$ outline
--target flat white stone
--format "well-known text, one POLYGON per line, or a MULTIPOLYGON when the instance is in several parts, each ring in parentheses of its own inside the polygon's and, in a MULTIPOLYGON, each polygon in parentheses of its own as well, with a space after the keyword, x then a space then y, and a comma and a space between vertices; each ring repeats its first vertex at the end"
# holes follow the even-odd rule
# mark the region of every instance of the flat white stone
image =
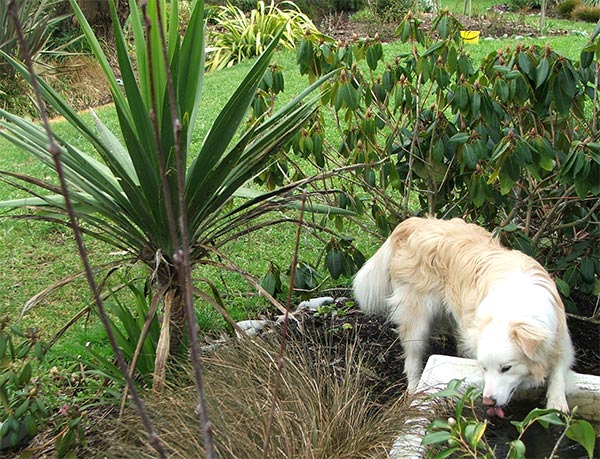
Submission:
MULTIPOLYGON (((465 379, 460 388, 466 389, 471 386, 483 386, 483 373, 475 360, 443 355, 432 355, 428 360, 417 388, 417 395, 410 408, 419 414, 406 421, 403 434, 396 439, 389 455, 390 459, 420 459, 425 457, 425 450, 420 446, 427 427, 432 420, 435 410, 436 401, 426 397, 447 387, 448 383, 454 379, 465 379)), ((571 389, 567 396, 570 407, 577 406, 577 415, 590 421, 600 421, 600 377, 592 375, 572 373, 571 389)), ((544 388, 535 388, 515 392, 514 400, 537 397, 541 395, 544 388)))
POLYGON ((297 308, 298 312, 300 310, 307 309, 311 311, 316 311, 322 306, 334 303, 334 297, 317 297, 300 303, 297 308))

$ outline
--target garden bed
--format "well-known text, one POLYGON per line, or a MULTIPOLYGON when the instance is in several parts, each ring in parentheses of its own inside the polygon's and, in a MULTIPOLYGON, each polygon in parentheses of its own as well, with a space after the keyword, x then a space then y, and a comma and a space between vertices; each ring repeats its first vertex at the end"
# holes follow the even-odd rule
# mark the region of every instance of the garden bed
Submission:
MULTIPOLYGON (((308 336, 317 343, 328 348, 334 360, 339 360, 344 353, 344 349, 351 344, 356 345, 365 356, 374 369, 373 388, 379 398, 384 402, 401 395, 406 387, 403 373, 402 349, 392 324, 377 316, 367 316, 353 309, 344 314, 312 315, 305 316, 301 324, 305 331, 302 340, 308 336)), ((600 377, 600 351, 597 346, 600 341, 600 326, 587 318, 593 315, 597 307, 597 297, 576 295, 578 309, 581 317, 569 316, 568 320, 571 336, 577 357, 574 367, 576 372, 600 377)), ((508 444, 517 437, 517 432, 510 421, 521 421, 534 408, 544 406, 543 394, 538 392, 524 394, 522 399, 517 398, 506 408, 506 419, 491 419, 486 432, 486 441, 496 449, 498 458, 506 456, 508 444)), ((552 426, 547 430, 536 425, 529 430, 523 439, 528 451, 528 457, 547 457, 562 433, 562 428, 552 426)), ((455 339, 443 331, 432 337, 429 354, 456 355, 455 339)), ((558 451, 561 457, 570 458, 586 458, 584 448, 565 438, 560 444, 558 451)), ((412 438, 409 427, 408 432, 399 437, 412 439, 416 448, 420 443, 420 436, 412 438)), ((484 410, 481 406, 477 414, 479 419, 485 419, 484 410)), ((406 444, 401 442, 400 454, 406 448, 406 444)), ((473 373, 472 363, 465 374, 473 373)), ((596 450, 600 449, 599 439, 596 440, 596 450)), ((424 411, 431 414, 431 406, 424 411)), ((401 454, 397 457, 413 457, 401 454)))
MULTIPOLYGON (((403 365, 401 344, 392 324, 382 317, 365 315, 356 309, 351 309, 344 313, 316 314, 306 314, 300 317, 303 331, 301 339, 308 337, 317 345, 328 347, 333 356, 342 356, 348 343, 355 343, 359 350, 373 363, 377 376, 377 387, 382 394, 390 395, 389 390, 393 387, 395 391, 403 391, 404 377, 402 370, 403 365)), ((580 316, 569 316, 568 323, 576 355, 576 361, 573 368, 574 372, 600 376, 600 350, 598 346, 600 339, 600 325, 596 322, 586 319, 592 316, 597 306, 597 298, 592 296, 577 295, 578 308, 580 316)), ((428 354, 456 355, 456 344, 452 335, 442 330, 432 337, 428 354)))
MULTIPOLYGON (((393 408, 386 416, 396 415, 394 431, 397 436, 409 430, 401 425, 409 417, 418 416, 408 405, 400 341, 391 323, 379 316, 368 316, 341 301, 322 307, 317 312, 304 310, 291 319, 286 351, 288 366, 283 368, 286 378, 298 371, 298 358, 306 366, 297 381, 285 387, 297 387, 298 396, 307 396, 306 400, 316 400, 317 395, 306 394, 305 389, 318 390, 323 394, 330 393, 332 387, 343 387, 349 375, 356 375, 360 379, 349 393, 356 394, 358 390, 365 395, 366 413, 380 419, 382 409, 393 408), (312 372, 318 376, 313 381, 312 372)), ((120 423, 118 419, 118 407, 97 407, 87 412, 86 444, 83 457, 126 457, 105 455, 109 448, 125 451, 130 448, 149 451, 141 439, 131 438, 131 432, 142 437, 143 428, 136 424, 140 421, 132 407, 120 423)), ((206 375, 210 393, 210 379, 216 379, 221 390, 219 411, 232 404, 227 410, 237 412, 246 409, 248 401, 260 396, 255 386, 239 387, 231 392, 227 384, 243 385, 250 382, 232 381, 212 368, 217 358, 217 368, 239 368, 234 374, 249 374, 253 385, 258 382, 257 375, 264 370, 257 369, 255 359, 237 355, 253 347, 241 344, 232 348, 234 358, 205 355, 206 375), (222 398, 228 393, 229 399, 222 398)), ((199 433, 191 433, 196 424, 192 408, 195 402, 194 392, 185 381, 178 381, 176 390, 157 398, 148 392, 144 397, 152 410, 158 413, 156 420, 159 430, 167 411, 174 408, 173 419, 167 418, 167 442, 173 429, 170 423, 184 421, 192 437, 199 433), (176 413, 185 413, 190 419, 184 419, 176 413)), ((600 355, 597 344, 600 340, 600 327, 592 321, 569 317, 571 334, 577 355, 575 371, 600 376, 600 355)), ((514 439, 514 432, 509 420, 521 420, 532 407, 544 405, 542 399, 515 401, 507 407, 505 420, 494 420, 488 427, 487 441, 502 447, 507 440, 514 439)), ((50 427, 33 440, 26 450, 39 458, 53 458, 53 438, 55 434, 50 427)), ((450 334, 442 332, 432 338, 429 353, 456 355, 455 341, 450 334)), ((590 317, 594 313, 597 299, 593 297, 579 297, 578 302, 580 313, 590 317)), ((272 367, 261 379, 267 393, 264 404, 269 407, 274 373, 272 367)), ((274 354, 278 352, 280 338, 276 328, 265 334, 274 354)), ((262 427, 247 418, 242 427, 260 437, 262 427)), ((182 445, 181 457, 190 457, 188 449, 198 446, 188 444, 182 445)), ((286 422, 294 422, 294 416, 286 415, 286 422)), ((372 457, 387 457, 387 453, 382 452, 372 457)), ((394 441, 389 436, 388 451, 394 441)), ((225 349, 230 346, 218 346, 214 349, 225 349)), ((334 412, 339 408, 326 406, 334 412)), ((332 422, 325 418, 324 424, 332 422)), ((254 413, 264 421, 262 415, 254 413)))

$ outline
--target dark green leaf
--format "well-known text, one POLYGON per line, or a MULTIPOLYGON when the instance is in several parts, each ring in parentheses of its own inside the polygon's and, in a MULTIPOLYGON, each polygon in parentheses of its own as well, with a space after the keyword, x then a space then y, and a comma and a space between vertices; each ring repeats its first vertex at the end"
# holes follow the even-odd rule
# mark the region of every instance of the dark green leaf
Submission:
POLYGON ((511 459, 525 459, 526 447, 522 440, 518 439, 510 442, 510 446, 508 458, 511 459))
POLYGON ((595 268, 593 259, 589 256, 587 256, 581 261, 580 268, 580 272, 585 282, 591 283, 594 281, 595 275, 595 268))
POLYGON ((583 446, 588 455, 589 459, 593 458, 596 436, 593 426, 587 421, 580 419, 575 419, 566 432, 567 437, 583 446))
POLYGON ((423 438, 421 442, 421 446, 436 445, 448 442, 452 437, 451 432, 445 431, 437 431, 435 432, 430 432, 426 434, 423 438))
POLYGON ((451 143, 459 145, 467 142, 469 138, 469 134, 465 132, 459 132, 451 137, 449 140, 451 143))
POLYGON ((519 52, 517 56, 517 59, 519 66, 524 73, 528 75, 531 75, 532 67, 531 61, 525 52, 519 52))
POLYGON ((475 169, 477 162, 477 157, 474 151, 472 146, 469 144, 465 144, 462 149, 462 160, 465 165, 471 169, 475 169))
POLYGON ((367 63, 370 69, 374 71, 377 67, 379 58, 380 57, 377 49, 376 46, 371 46, 367 48, 366 53, 366 57, 367 63))
POLYGON ((30 438, 33 438, 37 432, 37 424, 34 418, 34 417, 29 414, 23 419, 23 424, 25 427, 27 434, 30 438))
POLYGON ((461 111, 462 111, 466 110, 469 104, 469 95, 467 90, 466 87, 461 85, 462 86, 458 86, 455 92, 455 100, 458 107, 461 111))
POLYGON ((582 50, 580 56, 580 64, 581 68, 585 68, 586 69, 590 67, 593 62, 594 57, 594 53, 590 51, 582 50))
POLYGON ((17 419, 21 419, 25 414, 28 411, 30 403, 30 398, 26 398, 16 409, 15 408, 14 415, 17 419))
POLYGON ((274 295, 276 290, 277 280, 275 276, 272 272, 268 272, 263 278, 261 282, 261 284, 262 288, 268 292, 269 294, 274 295))
POLYGON ((444 47, 445 43, 442 41, 437 41, 432 45, 423 53, 422 57, 426 57, 435 53, 440 49, 444 47))
POLYGON ((555 280, 556 285, 559 291, 563 296, 568 297, 570 296, 570 288, 568 284, 563 279, 556 277, 555 280))
POLYGON ((600 35, 600 20, 599 20, 596 25, 590 37, 591 42, 592 41, 595 40, 598 35, 600 35))
POLYGON ((549 68, 549 63, 546 57, 543 57, 536 68, 536 89, 543 85, 545 83, 548 76, 550 67, 549 68))
POLYGON ((23 386, 29 384, 32 374, 32 369, 31 365, 28 361, 24 366, 19 377, 19 384, 23 386))
POLYGON ((343 266, 343 254, 336 249, 331 249, 326 256, 326 265, 333 279, 337 280, 344 271, 343 266))
POLYGON ((460 447, 458 446, 453 446, 440 452, 431 458, 432 459, 444 459, 452 456, 455 452, 460 451, 460 447))

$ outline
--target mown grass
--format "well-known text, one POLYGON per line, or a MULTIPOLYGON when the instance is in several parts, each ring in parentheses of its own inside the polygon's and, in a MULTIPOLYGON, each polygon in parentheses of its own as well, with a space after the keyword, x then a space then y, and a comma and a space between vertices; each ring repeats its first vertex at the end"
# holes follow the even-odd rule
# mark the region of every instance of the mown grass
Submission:
MULTIPOLYGON (((2 302, 2 313, 18 316, 26 300, 48 286, 81 270, 81 265, 71 235, 65 228, 49 223, 8 219, 5 213, 0 221, 0 259, 4 261, 4 268, 0 272, 0 289, 3 293, 2 302)), ((244 270, 257 275, 264 273, 272 260, 285 269, 290 263, 293 251, 295 227, 284 224, 235 241, 227 249, 229 254, 244 270)), ((23 317, 24 323, 42 327, 48 336, 52 336, 66 321, 90 302, 90 294, 84 281, 80 279, 58 291, 23 317)), ((233 90, 251 66, 251 62, 244 62, 234 67, 206 75, 201 112, 193 141, 199 143, 233 90)), ((200 268, 196 275, 210 277, 223 292, 235 320, 255 316, 266 311, 269 306, 238 275, 200 268)), ((498 48, 513 47, 517 41, 544 46, 549 41, 553 49, 575 60, 587 39, 579 34, 546 38, 482 40, 478 45, 468 47, 476 63, 498 48)), ((50 170, 0 138, 0 169, 14 171, 42 177, 53 174, 50 170)), ((96 321, 92 319, 78 323, 55 350, 56 354, 72 353, 72 344, 80 345, 91 338, 100 339, 96 321)), ((275 58, 284 69, 287 98, 303 89, 308 82, 298 74, 293 51, 280 51, 275 58)), ((303 234, 300 247, 302 260, 314 263, 322 255, 320 242, 307 234, 303 234)), ((116 257, 103 243, 87 238, 87 243, 93 263, 97 265, 110 262, 116 257)), ((52 125, 56 133, 83 149, 89 149, 84 139, 75 137, 65 121, 55 120, 52 125)), ((368 256, 379 242, 361 232, 348 228, 349 235, 356 237, 359 248, 368 256)), ((112 105, 95 109, 103 121, 117 133, 118 122, 112 105)), ((201 306, 202 325, 205 330, 221 320, 210 307, 201 306)), ((385 46, 386 59, 407 51, 407 45, 393 43, 385 46)), ((0 200, 9 199, 23 195, 18 191, 0 182, 0 200)), ((479 14, 484 5, 473 1, 473 14, 479 14)), ((337 282, 324 283, 326 287, 334 284, 349 285, 349 279, 342 279, 337 282)), ((335 140, 335 129, 325 133, 335 140)), ((573 24, 574 29, 582 24, 573 24)))

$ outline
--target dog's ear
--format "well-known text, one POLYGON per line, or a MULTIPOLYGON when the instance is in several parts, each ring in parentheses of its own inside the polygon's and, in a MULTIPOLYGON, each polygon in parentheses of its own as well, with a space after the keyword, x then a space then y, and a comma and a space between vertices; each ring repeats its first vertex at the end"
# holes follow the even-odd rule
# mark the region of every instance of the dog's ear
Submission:
POLYGON ((510 323, 509 333, 511 337, 523 351, 528 358, 532 359, 541 343, 548 337, 548 333, 546 329, 526 321, 515 321, 510 323))

